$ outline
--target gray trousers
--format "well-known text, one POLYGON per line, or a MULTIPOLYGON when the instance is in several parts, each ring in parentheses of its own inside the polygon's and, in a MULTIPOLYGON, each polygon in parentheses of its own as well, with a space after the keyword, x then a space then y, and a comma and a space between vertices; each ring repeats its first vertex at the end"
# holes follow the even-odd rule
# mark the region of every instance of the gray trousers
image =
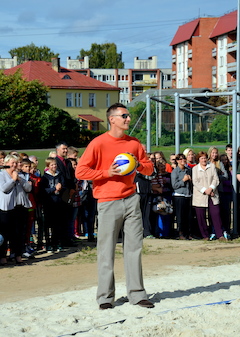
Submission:
POLYGON ((147 295, 143 283, 141 256, 143 236, 143 231, 142 218, 138 193, 124 199, 114 201, 98 203, 98 235, 97 240, 98 262, 98 281, 97 300, 98 304, 109 303, 113 304, 115 299, 115 290, 114 267, 115 249, 118 238, 119 232, 123 228, 123 243, 124 263, 126 279, 127 294, 130 304, 137 304, 140 300, 147 299, 147 295))

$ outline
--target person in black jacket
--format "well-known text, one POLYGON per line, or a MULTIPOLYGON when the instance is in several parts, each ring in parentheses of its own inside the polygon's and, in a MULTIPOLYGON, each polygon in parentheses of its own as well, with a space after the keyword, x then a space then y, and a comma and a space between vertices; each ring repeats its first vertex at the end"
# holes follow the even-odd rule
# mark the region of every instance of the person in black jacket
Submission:
MULTIPOLYGON (((64 181, 64 185, 66 190, 65 195, 67 192, 70 197, 66 199, 69 201, 74 194, 76 190, 76 182, 75 173, 71 161, 67 158, 68 150, 68 145, 63 141, 56 144, 56 159, 57 167, 58 171, 62 174, 64 181)), ((74 231, 71 225, 72 211, 73 211, 71 203, 65 203, 62 205, 63 209, 63 215, 65 224, 63 230, 63 236, 62 240, 64 246, 68 247, 77 246, 77 245, 74 241, 74 231)))
POLYGON ((41 195, 44 213, 44 224, 45 232, 46 248, 47 252, 60 251, 62 243, 61 241, 63 234, 64 225, 63 220, 63 207, 62 194, 64 190, 64 180, 62 175, 57 169, 57 164, 56 159, 50 157, 45 160, 46 165, 46 169, 41 179, 40 186, 41 195), (50 234, 50 229, 51 231, 51 237, 50 234))

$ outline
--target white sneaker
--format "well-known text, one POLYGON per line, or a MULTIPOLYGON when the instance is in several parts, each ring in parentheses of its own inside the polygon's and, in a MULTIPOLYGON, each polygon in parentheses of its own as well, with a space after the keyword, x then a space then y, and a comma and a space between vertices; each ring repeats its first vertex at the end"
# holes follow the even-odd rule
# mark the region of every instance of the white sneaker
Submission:
POLYGON ((216 235, 212 233, 209 238, 210 241, 215 240, 216 240, 216 235))

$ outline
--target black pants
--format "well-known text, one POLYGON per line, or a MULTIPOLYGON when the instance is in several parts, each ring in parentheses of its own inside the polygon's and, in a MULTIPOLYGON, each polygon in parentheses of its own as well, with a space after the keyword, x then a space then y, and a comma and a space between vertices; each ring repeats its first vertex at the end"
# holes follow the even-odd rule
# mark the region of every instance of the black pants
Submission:
POLYGON ((176 216, 176 220, 179 233, 180 233, 180 231, 183 236, 188 237, 190 233, 189 232, 191 216, 191 200, 190 196, 189 198, 181 196, 174 196, 175 210, 176 216))
POLYGON ((0 223, 1 233, 4 238, 4 242, 0 249, 0 257, 2 258, 6 257, 7 253, 7 244, 9 241, 9 246, 12 253, 15 253, 15 256, 21 256, 23 252, 24 248, 24 241, 26 228, 27 224, 28 214, 28 209, 22 206, 17 206, 12 210, 8 211, 4 211, 0 210, 0 223))

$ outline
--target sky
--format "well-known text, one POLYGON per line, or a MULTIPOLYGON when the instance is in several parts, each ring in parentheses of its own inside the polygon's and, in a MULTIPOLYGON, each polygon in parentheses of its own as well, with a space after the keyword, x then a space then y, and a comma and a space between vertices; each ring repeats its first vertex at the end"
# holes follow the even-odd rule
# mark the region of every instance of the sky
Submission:
POLYGON ((65 0, 22 0, 2 1, 0 11, 1 15, 0 26, 0 57, 5 58, 11 57, 9 53, 11 49, 24 46, 33 43, 37 46, 48 46, 54 53, 58 53, 61 60, 61 66, 66 67, 66 60, 69 55, 73 60, 79 55, 81 49, 89 50, 92 43, 102 44, 107 42, 116 44, 118 53, 122 52, 122 59, 126 68, 133 68, 134 57, 141 59, 146 59, 151 56, 158 56, 158 68, 171 68, 171 50, 170 43, 180 25, 200 17, 221 16, 238 8, 238 0, 203 0, 199 1, 189 0, 150 0, 146 1, 134 0, 73 0, 69 2, 65 0))

